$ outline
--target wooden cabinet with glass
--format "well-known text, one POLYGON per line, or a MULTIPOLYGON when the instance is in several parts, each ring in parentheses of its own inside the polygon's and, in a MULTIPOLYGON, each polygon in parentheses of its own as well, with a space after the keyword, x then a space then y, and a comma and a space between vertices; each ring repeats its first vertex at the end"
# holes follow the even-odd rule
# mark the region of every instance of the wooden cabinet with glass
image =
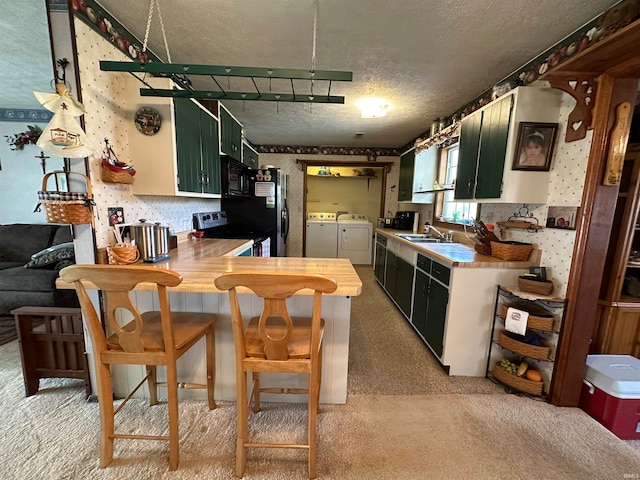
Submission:
POLYGON ((639 214, 640 202, 640 144, 630 144, 627 148, 611 234, 600 295, 596 324, 591 346, 591 353, 614 354, 626 354, 640 357, 640 218, 639 214))

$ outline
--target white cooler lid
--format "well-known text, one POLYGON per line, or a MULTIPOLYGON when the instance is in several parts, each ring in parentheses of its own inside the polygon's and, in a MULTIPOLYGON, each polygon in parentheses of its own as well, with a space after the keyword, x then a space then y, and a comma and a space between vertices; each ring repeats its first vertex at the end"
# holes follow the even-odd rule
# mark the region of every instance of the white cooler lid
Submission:
POLYGON ((588 355, 585 370, 585 379, 606 393, 618 398, 640 398, 640 359, 634 357, 629 355, 588 355))

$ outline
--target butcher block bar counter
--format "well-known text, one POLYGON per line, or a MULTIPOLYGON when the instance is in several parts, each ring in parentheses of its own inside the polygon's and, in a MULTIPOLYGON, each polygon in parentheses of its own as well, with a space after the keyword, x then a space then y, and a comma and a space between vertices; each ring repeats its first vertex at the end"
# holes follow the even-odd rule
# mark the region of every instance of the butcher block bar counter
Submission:
MULTIPOLYGON (((321 403, 346 403, 351 303, 351 297, 361 294, 362 282, 348 259, 325 259, 282 257, 265 258, 261 257, 226 256, 230 253, 221 249, 221 244, 229 240, 205 239, 179 241, 178 248, 170 251, 171 258, 164 262, 144 264, 178 271, 184 279, 179 286, 170 288, 171 310, 215 313, 217 317, 215 332, 215 347, 216 375, 215 400, 235 401, 235 378, 234 346, 231 324, 228 294, 215 288, 214 279, 223 272, 246 271, 288 271, 321 274, 335 279, 338 286, 336 292, 323 296, 322 316, 325 321, 323 349, 322 384, 320 398, 321 403)), ((182 376, 181 381, 199 383, 206 378, 204 342, 202 341, 178 361, 178 370, 182 376)), ((143 368, 136 366, 113 366, 112 371, 115 395, 125 395, 134 388, 144 375, 143 368)), ((148 311, 157 306, 157 296, 150 285, 140 284, 133 294, 135 303, 141 311, 148 311)), ((239 289, 241 306, 245 320, 260 313, 261 301, 253 294, 239 289)), ((291 315, 297 315, 309 311, 313 298, 311 291, 303 290, 289 300, 291 315)), ((289 401, 306 402, 306 396, 290 395, 264 394, 264 401, 289 401)), ((180 398, 206 398, 202 391, 190 389, 179 389, 180 398)), ((293 375, 289 387, 301 387, 307 379, 303 376, 297 377, 293 375)), ((58 279, 57 288, 73 288, 58 279)), ((240 250, 243 245, 225 245, 233 250, 240 250)), ((164 380, 164 369, 159 369, 160 382, 164 380)), ((264 374, 264 385, 268 386, 270 377, 264 374)), ((87 344, 88 354, 91 355, 91 345, 87 344)))

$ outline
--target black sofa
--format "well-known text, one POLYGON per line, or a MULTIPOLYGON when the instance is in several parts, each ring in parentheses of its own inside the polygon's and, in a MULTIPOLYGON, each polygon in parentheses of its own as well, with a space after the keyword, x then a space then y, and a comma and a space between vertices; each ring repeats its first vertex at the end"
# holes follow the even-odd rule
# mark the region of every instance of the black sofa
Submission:
POLYGON ((9 315, 11 310, 23 306, 79 307, 78 301, 74 290, 56 290, 55 283, 60 269, 75 262, 71 230, 70 225, 44 224, 0 224, 0 315, 9 315))

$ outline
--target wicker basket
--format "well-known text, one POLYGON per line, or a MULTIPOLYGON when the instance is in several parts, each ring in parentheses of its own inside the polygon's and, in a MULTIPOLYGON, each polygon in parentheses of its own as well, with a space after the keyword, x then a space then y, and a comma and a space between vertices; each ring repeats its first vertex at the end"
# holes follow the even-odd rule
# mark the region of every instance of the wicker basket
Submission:
POLYGON ((53 171, 44 176, 42 184, 42 190, 38 192, 39 203, 35 210, 39 211, 40 205, 44 205, 45 209, 46 219, 47 223, 77 224, 90 224, 93 220, 92 208, 94 204, 91 188, 91 183, 89 177, 75 172, 53 171), (82 178, 86 184, 86 192, 47 191, 47 182, 51 176, 55 176, 56 187, 59 188, 60 183, 58 179, 59 176, 67 177, 74 175, 82 178))
POLYGON ((108 262, 111 264, 119 265, 135 263, 139 258, 139 249, 135 246, 131 246, 118 244, 112 247, 107 247, 108 262))
POLYGON ((491 241, 491 256, 509 261, 525 261, 529 259, 530 254, 533 249, 533 245, 519 242, 497 242, 491 241))
POLYGON ((517 354, 539 360, 547 360, 550 352, 550 347, 546 346, 537 346, 521 342, 509 336, 508 332, 505 330, 500 330, 498 338, 498 344, 502 347, 507 349, 517 354))
POLYGON ((494 365, 493 376, 502 383, 523 392, 535 395, 541 395, 544 383, 541 381, 538 382, 514 375, 508 372, 501 367, 499 361, 494 365))
POLYGON ((550 295, 552 292, 554 287, 553 282, 548 280, 542 281, 531 280, 521 276, 518 279, 518 286, 521 291, 541 295, 550 295))
POLYGON ((133 184, 134 177, 131 173, 130 169, 125 169, 112 165, 107 162, 103 160, 101 165, 102 177, 102 181, 106 183, 133 184))
MULTIPOLYGON (((554 326, 554 316, 541 316, 532 314, 530 311, 527 323, 527 328, 546 331, 552 331, 554 326)), ((523 306, 516 304, 507 304, 502 304, 501 316, 504 320, 506 317, 508 308, 511 307, 526 311, 528 311, 529 306, 523 306)))

